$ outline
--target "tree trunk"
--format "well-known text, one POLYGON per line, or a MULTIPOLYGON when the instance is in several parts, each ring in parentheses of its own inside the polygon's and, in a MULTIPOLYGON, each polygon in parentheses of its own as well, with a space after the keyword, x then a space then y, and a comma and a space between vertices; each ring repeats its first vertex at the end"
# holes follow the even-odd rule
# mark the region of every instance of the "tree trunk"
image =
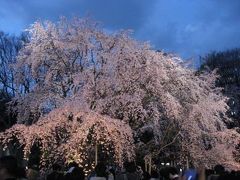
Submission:
POLYGON ((149 159, 149 173, 151 176, 151 168, 152 160, 152 156, 150 154, 149 159))
POLYGON ((96 142, 95 147, 95 167, 98 163, 98 147, 96 142))
POLYGON ((189 169, 189 160, 187 155, 186 160, 186 168, 189 169))

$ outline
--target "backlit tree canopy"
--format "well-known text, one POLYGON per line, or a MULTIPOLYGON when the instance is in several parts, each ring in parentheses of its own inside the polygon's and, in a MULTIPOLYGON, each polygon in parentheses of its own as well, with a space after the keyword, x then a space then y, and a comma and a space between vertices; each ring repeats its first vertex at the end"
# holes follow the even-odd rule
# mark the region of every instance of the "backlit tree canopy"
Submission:
MULTIPOLYGON (((235 146, 235 141, 239 140, 238 135, 235 131, 226 129, 224 121, 229 121, 225 114, 228 107, 225 103, 226 99, 215 86, 215 74, 196 75, 194 71, 182 66, 182 60, 177 57, 152 50, 148 44, 135 41, 129 36, 129 32, 123 31, 115 33, 106 33, 95 23, 87 19, 74 19, 69 21, 64 18, 55 24, 50 22, 37 22, 29 29, 31 40, 22 50, 15 65, 15 82, 18 89, 18 96, 13 100, 12 108, 18 115, 18 122, 30 125, 28 128, 40 129, 41 119, 45 119, 44 129, 48 129, 48 124, 62 122, 61 118, 50 118, 53 114, 57 115, 64 111, 68 102, 72 102, 72 107, 82 105, 92 112, 108 116, 114 119, 114 126, 118 126, 117 121, 128 124, 133 132, 137 149, 142 149, 142 153, 146 155, 153 152, 156 156, 165 148, 178 142, 180 154, 186 154, 196 164, 213 165, 217 163, 230 164, 236 167, 231 153, 227 156, 222 156, 221 152, 232 152, 235 146), (153 133, 153 138, 145 143, 138 139, 147 128, 153 133)), ((74 139, 68 143, 72 155, 79 153, 78 148, 85 147, 83 139, 76 134, 74 139), (76 143, 81 143, 82 147, 75 147, 76 143)), ((79 135, 87 133, 85 127, 91 127, 95 123, 100 123, 95 116, 79 126, 79 135)), ((118 149, 122 144, 115 145, 116 159, 121 159, 122 149, 118 149)), ((49 132, 37 130, 49 137, 52 131, 49 124, 49 132)), ((115 139, 115 130, 109 131, 105 132, 112 132, 115 139)), ((12 129, 22 127, 22 125, 18 125, 12 129)), ((125 152, 133 152, 125 148, 125 152)), ((30 139, 32 132, 28 131, 30 139)), ((69 114, 72 109, 67 109, 69 114)), ((126 132, 121 128, 122 133, 126 132)))
POLYGON ((36 124, 29 126, 18 124, 1 134, 0 139, 7 149, 7 146, 12 143, 18 143, 24 147, 24 155, 27 160, 31 153, 33 146, 37 145, 41 153, 40 165, 44 168, 48 168, 53 162, 63 162, 67 163, 71 161, 75 161, 85 168, 88 162, 95 163, 88 160, 91 156, 94 157, 94 149, 95 145, 101 146, 103 151, 104 149, 110 159, 113 155, 113 163, 114 161, 121 166, 125 160, 132 160, 134 157, 134 147, 132 134, 132 130, 127 124, 115 119, 100 115, 76 104, 70 104, 74 102, 66 102, 64 108, 56 109, 54 110, 45 117, 41 117, 36 124), (111 149, 112 153, 107 151, 111 149))

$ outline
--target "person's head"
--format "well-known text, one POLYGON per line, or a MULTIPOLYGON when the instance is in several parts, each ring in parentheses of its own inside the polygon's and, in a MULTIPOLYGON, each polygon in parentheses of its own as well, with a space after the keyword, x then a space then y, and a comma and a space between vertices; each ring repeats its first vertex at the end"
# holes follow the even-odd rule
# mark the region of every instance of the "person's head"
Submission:
POLYGON ((178 168, 173 167, 169 167, 168 170, 168 175, 169 179, 175 180, 173 179, 178 179, 179 175, 178 176, 179 172, 177 169, 178 168))
POLYGON ((132 173, 136 172, 136 166, 134 162, 125 162, 124 165, 125 168, 128 173, 132 173))
POLYGON ((18 167, 18 168, 17 172, 19 173, 17 173, 19 178, 26 178, 26 171, 24 167, 18 167))
POLYGON ((206 169, 205 172, 205 176, 207 177, 213 174, 214 174, 214 170, 210 169, 206 169))
POLYGON ((216 165, 214 168, 215 173, 218 174, 223 174, 225 172, 225 168, 221 165, 216 165))
POLYGON ((101 162, 97 164, 95 168, 95 171, 98 177, 105 177, 107 173, 106 172, 106 167, 104 163, 101 162))
POLYGON ((4 156, 0 158, 0 177, 4 178, 9 177, 17 177, 18 169, 17 159, 15 157, 11 156, 4 156))
POLYGON ((151 178, 150 174, 146 171, 144 171, 143 174, 143 179, 145 180, 149 180, 151 178))
POLYGON ((58 164, 56 163, 52 165, 52 170, 55 171, 60 171, 61 170, 61 166, 58 164))
POLYGON ((68 168, 75 167, 79 167, 77 163, 73 161, 74 162, 70 162, 68 165, 68 168))
POLYGON ((111 174, 115 175, 115 170, 112 168, 110 168, 109 171, 111 174))
POLYGON ((69 162, 71 163, 67 164, 66 169, 67 167, 67 172, 70 173, 74 170, 72 169, 79 167, 77 163, 75 162, 69 162))
POLYGON ((166 167, 162 167, 164 168, 161 168, 159 172, 161 177, 164 177, 166 180, 168 177, 168 169, 166 167))
POLYGON ((27 165, 29 171, 31 168, 31 170, 38 171, 40 170, 39 166, 35 161, 31 160, 32 161, 29 161, 27 165))
POLYGON ((85 176, 83 169, 84 168, 79 167, 75 167, 68 177, 69 180, 84 180, 85 176))
POLYGON ((151 177, 154 178, 158 178, 159 176, 158 172, 154 170, 151 172, 151 177))
POLYGON ((195 169, 195 164, 194 166, 193 162, 189 162, 189 169, 195 169))

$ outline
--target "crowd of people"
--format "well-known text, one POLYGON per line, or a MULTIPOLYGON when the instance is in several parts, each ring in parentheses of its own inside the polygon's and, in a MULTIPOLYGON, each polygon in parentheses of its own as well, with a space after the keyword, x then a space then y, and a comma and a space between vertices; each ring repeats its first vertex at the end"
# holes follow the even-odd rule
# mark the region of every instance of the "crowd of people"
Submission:
POLYGON ((84 173, 84 169, 78 166, 78 164, 74 162, 70 163, 67 167, 63 168, 61 165, 57 164, 52 165, 51 171, 43 173, 40 173, 38 167, 33 165, 27 169, 20 166, 19 165, 16 158, 12 156, 4 156, 0 158, 0 180, 41 180, 39 179, 48 180, 240 180, 240 171, 226 171, 224 167, 220 165, 216 165, 213 170, 202 168, 198 169, 192 168, 181 171, 181 170, 174 167, 166 166, 162 167, 158 170, 152 170, 151 173, 142 170, 141 166, 136 166, 134 162, 126 162, 123 169, 119 170, 118 168, 106 166, 103 162, 99 162, 91 173, 87 175, 84 173))

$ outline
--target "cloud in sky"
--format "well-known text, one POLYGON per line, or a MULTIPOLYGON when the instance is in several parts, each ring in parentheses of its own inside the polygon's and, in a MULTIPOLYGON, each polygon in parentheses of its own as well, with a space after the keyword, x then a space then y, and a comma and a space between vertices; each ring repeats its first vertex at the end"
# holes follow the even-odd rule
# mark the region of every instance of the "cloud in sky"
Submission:
POLYGON ((167 50, 177 52, 186 57, 203 54, 213 50, 222 50, 228 48, 240 47, 240 35, 239 31, 240 27, 240 1, 234 0, 230 2, 226 0, 196 0, 192 1, 184 0, 178 1, 180 0, 168 0, 168 3, 163 3, 166 1, 158 1, 152 14, 142 29, 141 28, 140 36, 150 40, 157 47, 161 47, 167 50))
POLYGON ((39 19, 43 20, 48 19, 55 21, 61 16, 78 16, 82 17, 88 14, 95 19, 102 22, 105 28, 112 30, 121 29, 133 29, 135 37, 140 40, 146 40, 151 42, 155 49, 163 49, 167 51, 174 52, 186 58, 195 57, 199 55, 203 55, 208 52, 214 50, 222 50, 230 48, 240 47, 240 0, 195 0, 191 1, 187 0, 0 0, 0 29, 12 33, 18 33, 27 27, 35 21, 39 19))

